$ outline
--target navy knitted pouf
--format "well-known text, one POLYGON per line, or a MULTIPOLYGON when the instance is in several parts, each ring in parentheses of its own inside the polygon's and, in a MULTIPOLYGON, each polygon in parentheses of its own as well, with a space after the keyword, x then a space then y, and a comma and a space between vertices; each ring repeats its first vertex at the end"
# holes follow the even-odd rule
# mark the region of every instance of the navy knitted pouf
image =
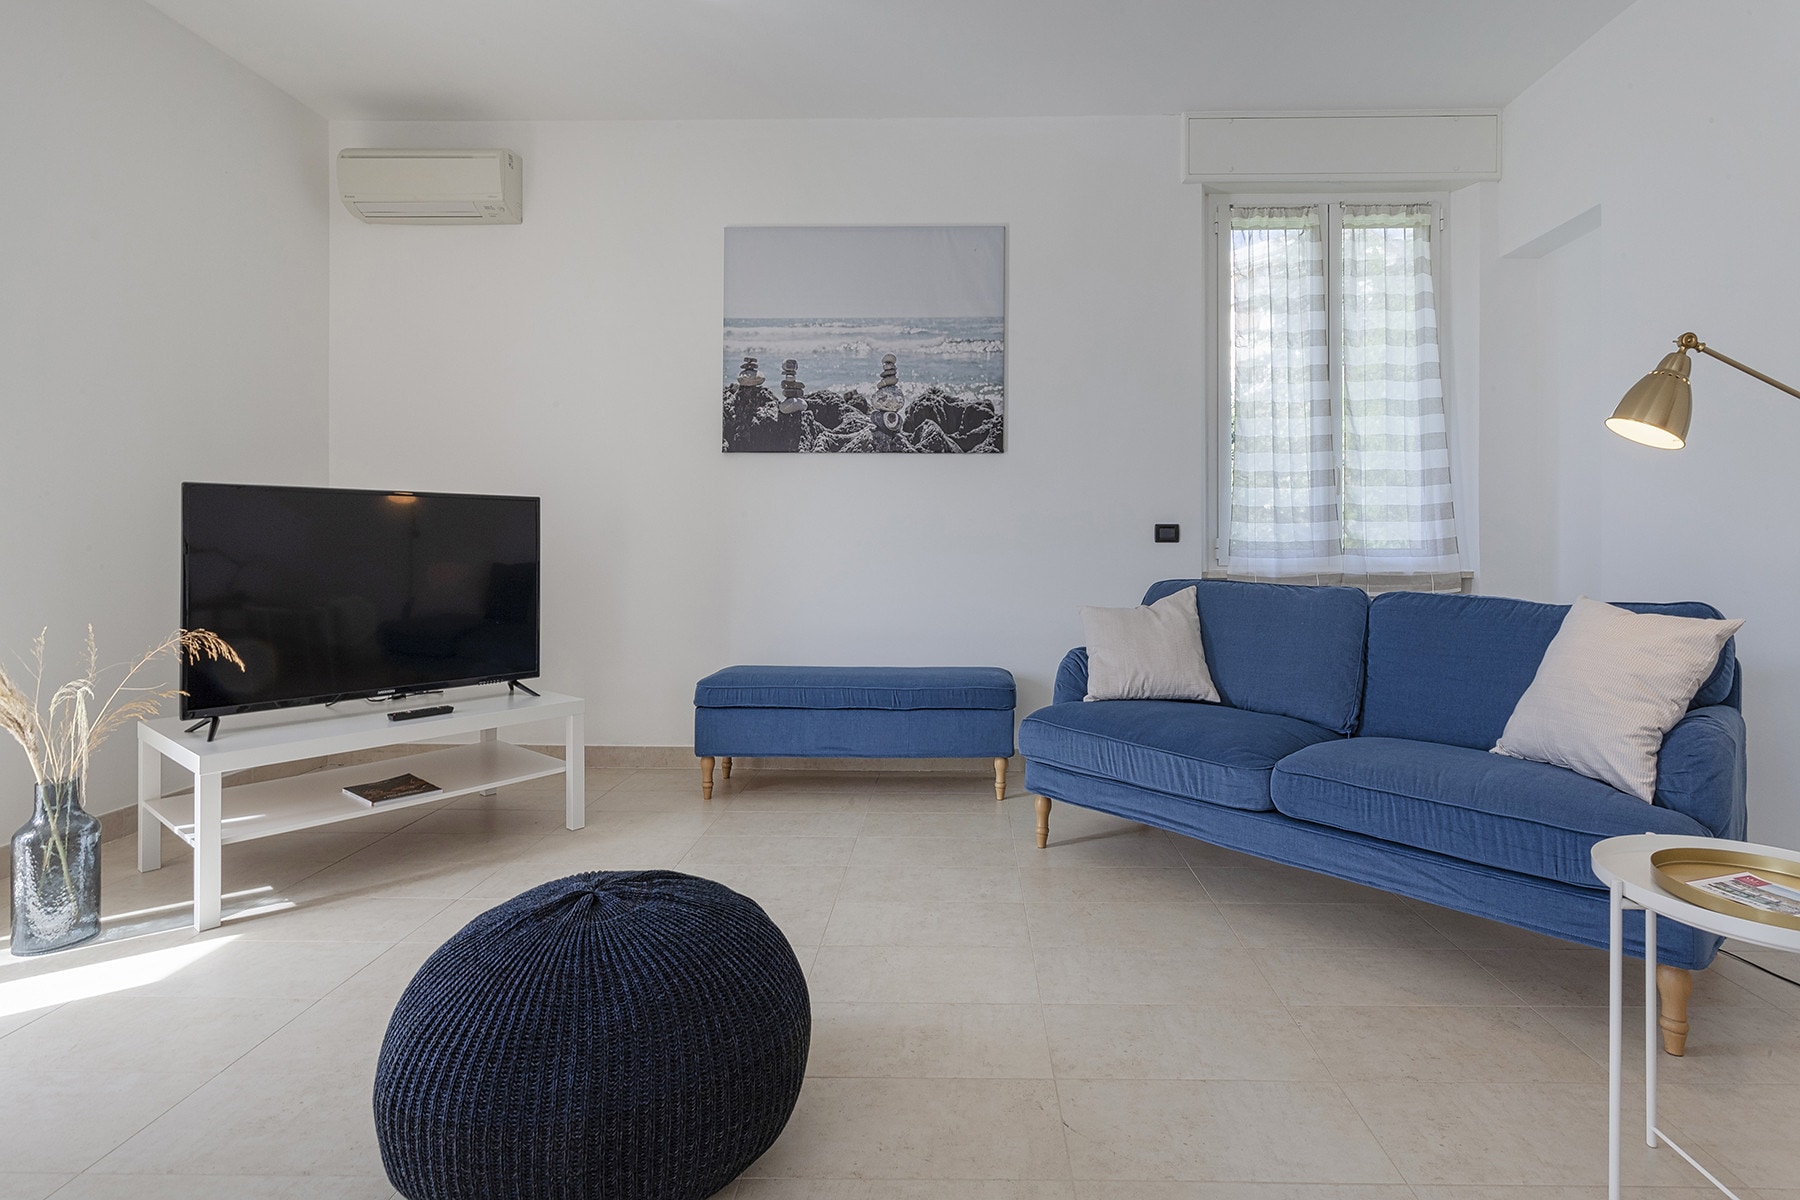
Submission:
POLYGON ((802 971, 785 937, 756 903, 715 882, 667 871, 583 873, 537 887, 478 916, 428 958, 400 999, 381 1049, 374 1092, 375 1122, 387 1177, 408 1200, 704 1200, 735 1178, 776 1140, 798 1100, 810 1040, 810 1004, 802 971))

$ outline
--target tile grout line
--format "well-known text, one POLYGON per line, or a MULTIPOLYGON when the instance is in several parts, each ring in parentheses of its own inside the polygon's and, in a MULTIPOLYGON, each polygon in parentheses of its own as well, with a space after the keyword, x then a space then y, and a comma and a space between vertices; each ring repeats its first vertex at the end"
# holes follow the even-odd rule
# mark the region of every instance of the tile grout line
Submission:
MULTIPOLYGON (((1025 919, 1028 952, 1032 963, 1038 1025, 1044 1039, 1045 1060, 1049 1070, 1059 1132, 1064 1154, 1064 1165, 1072 1194, 1077 1191, 1070 1137, 1073 1131, 1069 1123, 1062 1087, 1062 1077, 1057 1068, 1053 1050, 1049 1041, 1037 941, 1032 920, 1032 904, 1023 887, 1022 867, 1016 852, 1013 869, 1025 919)), ((1012 836, 1015 848, 1027 854, 1037 853, 1035 826, 1028 842, 1017 835, 1012 836)), ((1007 815, 1009 832, 1011 828, 1011 813, 1007 815)))
MULTIPOLYGON (((1293 1006, 1265 969, 1254 948, 1244 945, 1242 936, 1226 921, 1240 945, 1290 1022, 1306 1042, 1339 1097, 1355 1116, 1374 1146, 1379 1150, 1395 1176, 1411 1191, 1412 1185, 1391 1152, 1369 1123, 1367 1118, 1349 1094, 1342 1081, 1327 1059, 1320 1053, 1316 1040, 1308 1029, 1293 1014, 1293 1006)), ((1205 888, 1204 880, 1200 880, 1201 886, 1205 888)))

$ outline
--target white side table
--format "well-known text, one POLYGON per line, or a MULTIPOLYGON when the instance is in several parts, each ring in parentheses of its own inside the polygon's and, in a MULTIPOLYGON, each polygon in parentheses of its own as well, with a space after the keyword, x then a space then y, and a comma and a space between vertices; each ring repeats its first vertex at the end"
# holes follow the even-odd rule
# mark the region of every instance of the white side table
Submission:
POLYGON ((1646 834, 1601 840, 1591 851, 1592 869, 1610 889, 1609 1200, 1620 1200, 1623 1021, 1623 914, 1626 909, 1644 910, 1646 1143, 1654 1149, 1660 1141, 1672 1148, 1719 1189, 1736 1200, 1736 1195, 1656 1126, 1657 1058, 1656 918, 1661 915, 1696 929, 1770 948, 1800 952, 1800 930, 1791 930, 1702 908, 1670 894, 1654 881, 1650 859, 1654 852, 1671 847, 1700 846, 1799 860, 1800 854, 1791 849, 1719 839, 1646 834))
POLYGON ((510 692, 453 696, 453 713, 391 723, 384 710, 337 712, 317 707, 227 718, 214 740, 186 729, 180 719, 166 718, 138 724, 138 866, 143 873, 161 868, 161 827, 166 826, 194 850, 194 923, 197 931, 218 927, 222 914, 221 846, 478 793, 529 780, 564 775, 567 829, 585 826, 584 757, 584 700, 552 693, 529 695, 510 692), (330 755, 474 733, 478 743, 445 746, 383 761, 225 787, 224 774, 330 755), (439 786, 431 795, 367 806, 342 795, 344 787, 409 771, 439 786), (500 729, 554 720, 564 723, 565 754, 559 759, 497 740, 500 729), (193 789, 164 795, 161 786, 164 758, 192 775, 193 789))

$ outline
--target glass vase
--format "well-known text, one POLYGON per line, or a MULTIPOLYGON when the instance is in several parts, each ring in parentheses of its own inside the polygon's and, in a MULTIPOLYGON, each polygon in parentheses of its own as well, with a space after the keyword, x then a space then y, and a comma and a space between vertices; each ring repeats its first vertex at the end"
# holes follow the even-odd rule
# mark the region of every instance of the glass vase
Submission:
POLYGON ((33 816, 12 836, 12 954, 34 955, 76 944, 96 936, 100 929, 100 822, 82 808, 78 779, 36 785, 33 816))

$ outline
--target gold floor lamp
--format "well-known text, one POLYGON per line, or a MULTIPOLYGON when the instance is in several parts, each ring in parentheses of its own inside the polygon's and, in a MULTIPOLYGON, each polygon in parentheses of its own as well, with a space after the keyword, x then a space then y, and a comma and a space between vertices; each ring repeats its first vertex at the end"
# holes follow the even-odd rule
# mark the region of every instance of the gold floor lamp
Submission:
POLYGON ((1678 350, 1665 356, 1656 368, 1628 391, 1606 422, 1608 428, 1623 437, 1659 449, 1678 449, 1684 446, 1691 416, 1690 350, 1702 352, 1799 399, 1800 391, 1708 347, 1691 331, 1675 339, 1678 350))

